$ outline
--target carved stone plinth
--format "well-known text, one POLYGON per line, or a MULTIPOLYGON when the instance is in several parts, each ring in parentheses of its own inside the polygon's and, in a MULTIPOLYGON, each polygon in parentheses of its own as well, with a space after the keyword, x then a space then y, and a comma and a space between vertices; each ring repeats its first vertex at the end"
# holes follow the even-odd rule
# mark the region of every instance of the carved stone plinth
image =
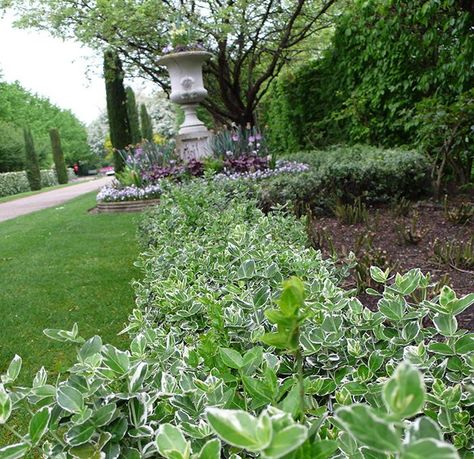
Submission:
POLYGON ((207 95, 207 91, 204 87, 202 73, 202 64, 211 57, 210 53, 203 51, 188 51, 168 54, 162 57, 158 60, 158 64, 166 66, 170 75, 171 83, 171 90, 170 99, 174 102, 182 106, 185 114, 184 120, 179 130, 179 134, 176 139, 177 151, 179 155, 183 160, 196 159, 209 155, 208 142, 210 134, 202 121, 197 117, 196 110, 200 102, 202 102, 207 95))
POLYGON ((178 135, 176 139, 176 149, 181 159, 187 161, 191 159, 199 159, 210 155, 209 144, 209 131, 205 127, 200 131, 195 131, 178 135))

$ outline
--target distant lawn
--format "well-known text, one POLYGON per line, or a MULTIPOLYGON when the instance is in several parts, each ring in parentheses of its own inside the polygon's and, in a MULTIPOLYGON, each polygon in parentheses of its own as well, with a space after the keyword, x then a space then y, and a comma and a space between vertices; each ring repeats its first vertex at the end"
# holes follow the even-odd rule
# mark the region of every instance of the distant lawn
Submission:
POLYGON ((34 191, 29 191, 17 194, 1 197, 0 198, 0 203, 2 203, 22 198, 38 194, 44 192, 62 188, 85 182, 82 180, 78 181, 70 182, 66 184, 50 186, 51 187, 45 187, 40 190, 34 191))
MULTIPOLYGON (((0 306, 1 322, 0 345, 0 373, 4 372, 13 356, 18 353, 23 359, 23 368, 19 379, 19 383, 31 383, 35 373, 41 366, 45 366, 53 383, 55 375, 66 370, 74 360, 76 351, 74 346, 51 341, 41 332, 46 328, 71 328, 74 322, 78 322, 80 334, 86 338, 100 333, 104 340, 123 348, 127 343, 127 335, 118 337, 117 333, 122 329, 135 302, 130 282, 140 274, 133 264, 139 252, 135 237, 138 214, 109 214, 93 215, 86 212, 95 204, 95 192, 66 203, 59 208, 53 208, 0 223, 0 306)), ((0 446, 13 441, 9 433, 0 428, 0 446)), ((25 419, 20 415, 17 422, 24 425, 25 419)))

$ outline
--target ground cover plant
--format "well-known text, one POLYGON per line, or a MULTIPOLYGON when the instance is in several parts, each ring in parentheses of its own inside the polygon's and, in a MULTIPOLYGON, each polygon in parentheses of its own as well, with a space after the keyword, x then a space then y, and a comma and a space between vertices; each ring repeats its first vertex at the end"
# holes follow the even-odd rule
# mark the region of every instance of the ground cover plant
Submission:
POLYGON ((474 444, 471 419, 474 335, 459 328, 455 318, 474 302, 474 294, 458 296, 447 286, 437 296, 430 295, 430 280, 416 268, 401 276, 372 267, 371 276, 380 286, 376 311, 370 311, 355 296, 355 292, 338 286, 347 274, 306 244, 303 222, 281 212, 266 215, 240 193, 226 194, 219 183, 200 181, 165 191, 161 204, 141 225, 143 252, 136 264, 145 274, 136 286, 137 308, 131 316, 127 330, 134 338, 128 350, 120 350, 96 336, 85 340, 75 325, 68 330, 50 329, 44 332, 53 339, 78 344, 77 361, 64 381, 53 381, 41 370, 30 387, 16 388, 15 380, 22 362, 16 357, 3 377, 0 393, 0 420, 7 425, 11 411, 26 403, 34 412, 26 437, 22 431, 16 445, 2 449, 3 457, 22 457, 28 450, 41 448, 47 457, 79 457, 250 458, 379 457, 384 458, 465 457, 474 444), (429 317, 433 326, 424 325, 429 317))
MULTIPOLYGON (((134 239, 136 224, 134 215, 91 215, 86 212, 95 204, 92 193, 63 205, 11 220, 0 224, 0 308, 2 316, 2 332, 0 338, 0 368, 5 371, 16 352, 23 356, 23 368, 18 383, 23 384, 32 379, 40 366, 44 365, 53 380, 58 373, 65 371, 74 360, 74 350, 53 342, 42 335, 42 329, 50 327, 60 327, 72 320, 78 323, 86 334, 96 333, 99 329, 104 338, 117 345, 127 343, 126 337, 116 337, 133 305, 133 292, 129 282, 139 274, 132 266, 138 252, 134 239)), ((0 427, 0 444, 4 446, 14 440, 10 433, 0 427)), ((22 420, 15 416, 14 425, 22 420)))

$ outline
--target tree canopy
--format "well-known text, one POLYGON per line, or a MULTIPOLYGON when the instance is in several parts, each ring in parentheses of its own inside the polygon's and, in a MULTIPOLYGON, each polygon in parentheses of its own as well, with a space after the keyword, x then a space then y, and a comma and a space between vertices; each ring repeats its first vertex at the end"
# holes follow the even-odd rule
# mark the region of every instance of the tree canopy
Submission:
POLYGON ((267 91, 271 82, 290 59, 300 51, 299 45, 307 38, 330 26, 332 18, 328 13, 337 0, 296 0, 292 1, 272 0, 161 0, 102 1, 92 0, 31 0, 27 4, 22 0, 0 0, 0 5, 12 7, 21 15, 20 25, 51 30, 53 34, 65 37, 74 37, 82 42, 100 49, 111 46, 117 49, 125 63, 167 90, 169 84, 166 70, 156 66, 157 57, 170 41, 170 35, 177 25, 192 31, 192 39, 201 43, 215 54, 215 58, 206 66, 207 86, 211 95, 204 103, 216 120, 231 120, 240 124, 254 121, 256 108, 267 91))
POLYGON ((51 148, 49 136, 49 129, 54 128, 60 130, 66 162, 70 164, 89 155, 90 151, 87 141, 87 134, 84 126, 71 111, 61 109, 45 98, 32 94, 21 86, 18 82, 10 83, 0 81, 0 122, 1 126, 0 133, 0 144, 13 142, 17 146, 7 155, 0 152, 0 171, 17 170, 23 168, 23 152, 19 156, 13 153, 19 150, 22 140, 21 129, 26 126, 30 126, 41 166, 46 167, 52 164, 51 148))

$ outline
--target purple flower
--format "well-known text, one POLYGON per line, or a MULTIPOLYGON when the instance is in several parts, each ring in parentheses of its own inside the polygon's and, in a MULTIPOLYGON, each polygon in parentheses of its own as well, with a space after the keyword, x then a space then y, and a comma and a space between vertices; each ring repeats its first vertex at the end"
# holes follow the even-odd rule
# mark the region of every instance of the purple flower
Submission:
POLYGON ((239 141, 239 136, 237 134, 233 134, 232 137, 232 141, 236 142, 239 141))
POLYGON ((100 190, 97 196, 97 202, 104 202, 131 201, 145 199, 151 199, 158 198, 162 193, 162 189, 159 184, 149 185, 142 188, 137 188, 136 186, 120 187, 115 183, 104 187, 100 190))
POLYGON ((249 139, 249 145, 254 142, 255 142, 256 138, 256 136, 250 135, 248 141, 249 139))

